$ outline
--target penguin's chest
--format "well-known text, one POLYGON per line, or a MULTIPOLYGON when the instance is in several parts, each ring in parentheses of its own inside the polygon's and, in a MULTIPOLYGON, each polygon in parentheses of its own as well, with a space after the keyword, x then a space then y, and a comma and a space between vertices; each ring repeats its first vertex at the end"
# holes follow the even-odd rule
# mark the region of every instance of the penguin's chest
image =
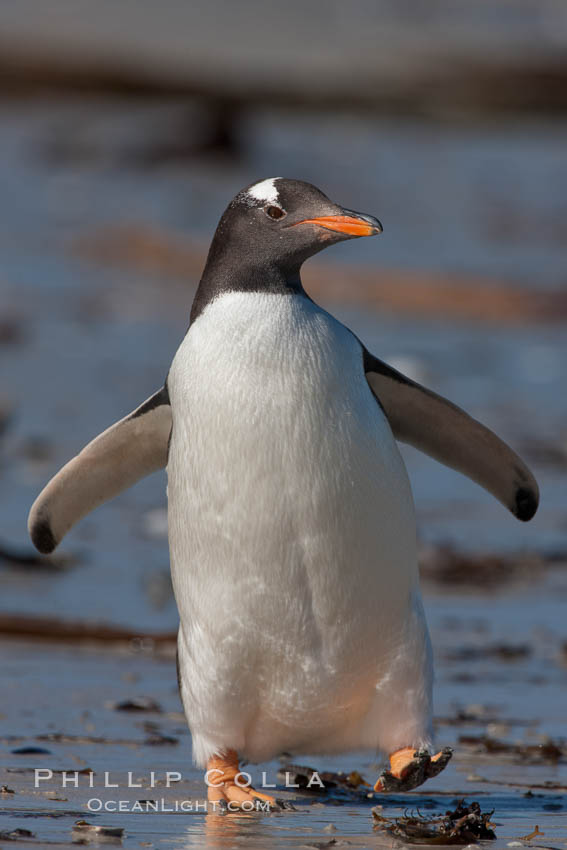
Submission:
POLYGON ((269 643, 274 634, 293 634, 297 647, 307 650, 324 634, 358 624, 354 640, 362 636, 361 624, 403 609, 416 574, 413 508, 406 472, 385 418, 370 391, 363 372, 360 345, 347 329, 300 295, 225 294, 208 306, 189 331, 173 362, 168 381, 174 418, 168 465, 169 532, 173 579, 183 627, 190 620, 192 629, 238 633, 240 641, 248 634, 269 643))

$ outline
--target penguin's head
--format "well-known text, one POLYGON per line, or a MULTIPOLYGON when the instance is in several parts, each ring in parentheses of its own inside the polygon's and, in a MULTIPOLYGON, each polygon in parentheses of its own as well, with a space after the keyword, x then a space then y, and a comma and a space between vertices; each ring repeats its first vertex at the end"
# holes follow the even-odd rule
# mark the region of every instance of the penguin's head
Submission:
POLYGON ((214 241, 232 249, 238 245, 239 252, 245 254, 247 259, 258 265, 277 265, 283 270, 295 270, 308 258, 328 246, 344 240, 362 236, 372 236, 382 232, 382 226, 376 218, 344 208, 334 203, 312 184, 303 181, 284 178, 269 178, 250 185, 235 196, 221 218, 214 241))

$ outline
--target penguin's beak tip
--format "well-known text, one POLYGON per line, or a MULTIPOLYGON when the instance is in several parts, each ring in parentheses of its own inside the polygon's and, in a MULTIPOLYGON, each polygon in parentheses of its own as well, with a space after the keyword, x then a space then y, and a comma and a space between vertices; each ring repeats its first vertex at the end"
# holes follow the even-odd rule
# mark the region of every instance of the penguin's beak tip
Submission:
POLYGON ((384 231, 381 222, 376 218, 372 216, 355 212, 347 209, 342 209, 341 214, 325 216, 302 220, 299 224, 314 224, 329 230, 344 234, 350 237, 375 236, 380 234, 384 231))

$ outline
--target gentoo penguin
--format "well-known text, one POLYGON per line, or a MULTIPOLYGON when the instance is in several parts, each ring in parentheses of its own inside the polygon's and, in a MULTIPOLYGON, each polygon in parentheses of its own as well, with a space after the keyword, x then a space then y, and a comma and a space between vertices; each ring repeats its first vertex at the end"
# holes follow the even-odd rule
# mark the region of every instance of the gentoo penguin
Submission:
POLYGON ((194 761, 207 770, 209 799, 241 803, 270 797, 238 783, 239 757, 259 763, 283 753, 334 753, 369 748, 389 754, 390 765, 377 780, 376 791, 409 790, 440 771, 451 757, 450 749, 432 755, 432 666, 430 642, 419 589, 414 509, 409 480, 395 439, 409 443, 477 481, 521 520, 530 520, 539 504, 537 482, 520 458, 492 432, 450 402, 410 380, 372 355, 351 331, 312 301, 301 285, 300 270, 304 261, 324 248, 344 240, 381 233, 379 220, 338 206, 315 187, 299 180, 272 178, 250 185, 232 200, 218 224, 191 311, 190 327, 174 358, 164 387, 129 415, 100 435, 54 477, 32 506, 28 528, 38 550, 50 553, 81 516, 149 473, 167 464, 169 535, 172 577, 179 612, 178 665, 181 696, 192 735, 194 761))

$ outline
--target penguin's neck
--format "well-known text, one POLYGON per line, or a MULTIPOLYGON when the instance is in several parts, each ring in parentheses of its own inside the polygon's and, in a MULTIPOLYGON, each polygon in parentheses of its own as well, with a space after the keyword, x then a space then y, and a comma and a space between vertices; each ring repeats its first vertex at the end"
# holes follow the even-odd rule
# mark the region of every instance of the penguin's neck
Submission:
POLYGON ((248 257, 231 257, 230 253, 213 251, 212 247, 192 305, 190 320, 192 324, 211 301, 220 295, 229 292, 257 292, 272 294, 306 295, 300 278, 300 266, 287 268, 268 262, 260 262, 252 256, 248 257))

